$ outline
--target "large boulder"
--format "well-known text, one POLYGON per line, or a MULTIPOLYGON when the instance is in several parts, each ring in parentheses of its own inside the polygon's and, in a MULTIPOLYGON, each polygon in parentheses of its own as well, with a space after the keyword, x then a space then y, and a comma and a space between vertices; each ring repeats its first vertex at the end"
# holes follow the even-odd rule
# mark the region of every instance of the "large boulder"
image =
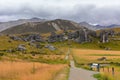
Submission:
POLYGON ((102 32, 101 30, 99 37, 100 35, 100 42, 104 43, 109 42, 108 35, 109 33, 107 31, 103 30, 102 32))

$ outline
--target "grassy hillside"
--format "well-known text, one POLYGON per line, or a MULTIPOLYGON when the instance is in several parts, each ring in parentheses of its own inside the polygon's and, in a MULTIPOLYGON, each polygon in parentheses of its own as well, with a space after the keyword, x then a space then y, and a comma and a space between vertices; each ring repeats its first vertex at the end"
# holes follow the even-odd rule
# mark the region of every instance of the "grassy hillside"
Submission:
POLYGON ((120 48, 120 41, 109 40, 111 41, 107 43, 98 43, 99 39, 95 38, 94 39, 92 42, 86 42, 81 44, 79 43, 73 42, 72 40, 70 41, 57 42, 53 43, 49 43, 50 44, 52 45, 57 49, 52 51, 52 50, 49 49, 44 47, 44 46, 48 44, 47 42, 43 42, 37 43, 43 46, 42 48, 39 49, 33 46, 31 46, 27 43, 29 42, 18 41, 14 41, 12 40, 7 36, 0 36, 0 55, 1 53, 0 59, 12 60, 11 59, 11 58, 15 59, 13 60, 20 59, 31 61, 34 61, 46 63, 56 64, 63 63, 67 63, 70 61, 66 61, 65 58, 67 52, 69 47, 71 48, 84 49, 102 50, 105 50, 105 48, 109 48, 111 50, 118 50, 119 52, 120 48), (22 52, 18 51, 16 51, 16 47, 17 48, 19 44, 24 44, 26 48, 26 51, 22 52), (15 50, 12 52, 7 52, 10 50, 15 50), (32 55, 33 53, 37 55, 33 56, 32 55), (6 57, 7 55, 7 59, 6 57))
MULTIPOLYGON (((56 53, 61 51, 59 49, 61 49, 63 47, 69 47, 76 48, 91 49, 105 49, 105 47, 108 47, 112 49, 110 50, 120 50, 119 46, 120 48, 120 41, 109 40, 111 41, 107 43, 99 43, 99 39, 93 38, 95 39, 91 42, 82 43, 82 44, 76 42, 70 41, 66 41, 60 42, 50 43, 53 45, 58 48, 58 51, 55 51, 56 53)), ((25 44, 27 48, 27 52, 35 51, 39 50, 34 47, 29 46, 28 43, 28 42, 19 41, 15 41, 11 40, 8 36, 0 36, 0 50, 3 50, 15 48, 20 44, 25 44), (10 41, 12 42, 9 42, 10 41)), ((42 49, 47 52, 47 50, 49 54, 51 51, 49 51, 45 48, 42 49)), ((49 43, 40 43, 41 45, 45 45, 49 43)))
POLYGON ((120 32, 120 28, 110 28, 116 32, 120 32))
POLYGON ((80 49, 90 49, 101 50, 105 50, 105 48, 110 48, 112 50, 120 50, 120 41, 115 41, 111 40, 110 42, 106 43, 99 43, 99 41, 100 40, 96 39, 92 42, 88 42, 84 43, 81 44, 76 42, 71 41, 57 42, 52 44, 55 45, 59 45, 64 47, 68 47, 80 49))
POLYGON ((104 29, 98 30, 95 32, 100 33, 101 30, 112 30, 116 32, 116 33, 120 32, 120 28, 108 28, 104 29))
MULTIPOLYGON (((67 50, 66 48, 62 48, 62 47, 58 45, 59 46, 55 46, 56 48, 57 49, 53 51, 48 49, 49 48, 42 47, 44 48, 39 49, 33 46, 28 45, 28 42, 18 41, 14 41, 8 38, 10 37, 6 36, 0 36, 0 55, 1 53, 0 59, 3 60, 16 60, 20 59, 29 61, 44 62, 42 63, 57 64, 62 63, 64 64, 68 61, 64 60, 64 59, 66 55, 67 54, 63 51, 67 50), (24 44, 27 50, 23 52, 19 51, 16 50, 16 49, 20 44, 24 44), (33 53, 37 55, 33 56, 32 55, 33 53), (13 52, 9 52, 12 50, 13 50, 13 52)), ((46 43, 38 43, 44 46, 48 44, 46 43)))

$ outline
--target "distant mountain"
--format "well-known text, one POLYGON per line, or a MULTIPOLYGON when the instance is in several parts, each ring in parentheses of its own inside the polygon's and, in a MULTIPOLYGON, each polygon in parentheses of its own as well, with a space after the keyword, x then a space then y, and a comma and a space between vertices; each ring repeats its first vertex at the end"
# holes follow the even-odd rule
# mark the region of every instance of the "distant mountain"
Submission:
POLYGON ((120 27, 120 25, 116 24, 111 24, 113 25, 106 26, 106 28, 115 28, 120 27))
POLYGON ((32 18, 30 19, 21 19, 14 21, 4 22, 0 22, 0 32, 7 29, 12 27, 15 26, 20 25, 27 22, 36 22, 47 21, 44 19, 36 18, 32 18))
POLYGON ((85 27, 81 26, 77 23, 72 21, 59 19, 57 19, 55 20, 48 21, 42 22, 30 22, 26 23, 16 26, 13 27, 5 30, 1 32, 4 34, 15 34, 28 33, 32 33, 30 32, 35 33, 46 33, 55 31, 66 30, 77 30, 85 27))
POLYGON ((106 28, 106 26, 98 25, 93 26, 96 27, 96 30, 102 29, 106 28))
POLYGON ((79 24, 80 26, 84 26, 89 29, 92 30, 97 30, 98 28, 94 26, 96 25, 92 25, 86 22, 80 22, 79 24))
POLYGON ((94 30, 98 30, 108 28, 115 28, 120 27, 120 25, 115 24, 107 25, 109 26, 104 26, 97 24, 99 25, 93 25, 86 22, 80 22, 79 24, 82 26, 84 26, 88 28, 89 29, 94 30))
POLYGON ((112 28, 119 28, 120 26, 120 25, 114 24, 113 24, 106 26, 96 25, 95 27, 99 28, 97 29, 101 29, 112 28))

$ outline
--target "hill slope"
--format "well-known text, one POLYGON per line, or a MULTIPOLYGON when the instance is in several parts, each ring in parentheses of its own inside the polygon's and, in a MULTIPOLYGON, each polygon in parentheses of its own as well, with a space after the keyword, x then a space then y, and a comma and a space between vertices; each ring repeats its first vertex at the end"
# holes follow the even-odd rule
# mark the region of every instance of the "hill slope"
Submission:
POLYGON ((5 30, 0 33, 7 34, 14 34, 29 33, 46 33, 55 31, 66 30, 66 29, 69 30, 76 30, 84 27, 81 26, 77 23, 67 20, 56 19, 56 20, 41 22, 30 22, 26 23, 16 26, 13 27, 5 30))
POLYGON ((30 19, 21 19, 13 21, 4 22, 0 22, 0 32, 7 29, 12 27, 15 26, 23 24, 29 22, 36 22, 47 21, 44 19, 36 18, 32 18, 30 19))

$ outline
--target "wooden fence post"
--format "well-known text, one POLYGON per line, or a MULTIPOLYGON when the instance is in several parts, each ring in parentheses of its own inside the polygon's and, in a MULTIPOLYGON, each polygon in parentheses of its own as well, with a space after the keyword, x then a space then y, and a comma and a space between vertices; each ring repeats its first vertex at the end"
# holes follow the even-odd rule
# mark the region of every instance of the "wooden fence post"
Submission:
POLYGON ((100 64, 98 64, 97 69, 98 73, 100 70, 100 64))
POLYGON ((109 73, 109 67, 107 68, 108 70, 109 73))
POLYGON ((104 71, 104 65, 103 67, 103 73, 104 71))
POLYGON ((112 74, 114 77, 115 72, 114 67, 112 67, 112 74))

